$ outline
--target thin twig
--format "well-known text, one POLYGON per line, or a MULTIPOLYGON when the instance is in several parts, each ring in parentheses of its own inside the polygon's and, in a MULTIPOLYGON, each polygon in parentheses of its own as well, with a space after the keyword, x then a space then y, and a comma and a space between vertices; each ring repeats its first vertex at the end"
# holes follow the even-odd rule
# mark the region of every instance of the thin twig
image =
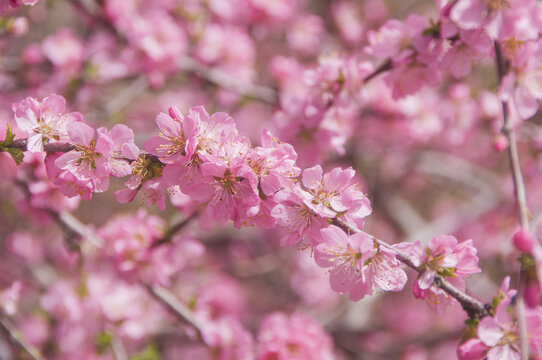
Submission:
POLYGON ((202 338, 203 326, 194 316, 191 310, 184 304, 172 293, 168 289, 163 287, 159 285, 147 285, 146 287, 149 292, 152 296, 158 300, 174 313, 182 320, 188 323, 193 326, 197 333, 198 338, 201 339, 202 338))
POLYGON ((522 360, 529 360, 529 355, 528 334, 525 315, 525 304, 522 296, 517 296, 515 301, 516 303, 516 311, 518 322, 518 326, 520 342, 520 347, 522 360))
POLYGON ((10 342, 22 351, 26 353, 32 360, 45 360, 45 357, 34 347, 25 340, 20 332, 15 327, 7 317, 0 311, 0 325, 3 330, 7 335, 10 342))
MULTIPOLYGON (((526 199, 525 187, 522 174, 517 146, 517 140, 513 126, 508 115, 507 102, 502 100, 503 125, 502 132, 506 137, 508 141, 508 147, 507 151, 513 178, 514 186, 514 193, 518 208, 518 215, 521 226, 528 231, 529 227, 529 212, 526 199)), ((495 41, 495 49, 499 81, 500 84, 506 74, 507 68, 506 61, 503 56, 501 48, 499 44, 495 41)))
POLYGON ((151 244, 150 248, 152 249, 164 244, 169 243, 172 239, 175 234, 182 229, 188 224, 195 218, 199 215, 197 211, 194 211, 194 212, 183 220, 174 225, 168 229, 168 230, 164 235, 164 236, 153 243, 151 244))
MULTIPOLYGON (((526 230, 529 230, 529 210, 527 204, 525 187, 522 174, 517 145, 517 141, 513 126, 508 115, 508 105, 506 101, 501 101, 502 106, 503 122, 502 132, 506 137, 508 141, 508 146, 507 151, 514 184, 514 194, 518 207, 518 216, 521 227, 526 230)), ((524 307, 524 302, 521 293, 518 293, 516 306, 519 330, 519 340, 522 360, 529 360, 529 355, 528 336, 526 327, 524 307)), ((499 43, 495 40, 494 44, 499 82, 500 85, 508 70, 508 65, 504 57, 499 43)))
MULTIPOLYGON (((44 145, 44 149, 47 153, 64 152, 68 152, 75 149, 75 146, 68 143, 57 142, 53 143, 49 143, 44 145)), ((8 146, 11 148, 16 148, 23 151, 27 151, 27 139, 16 139, 8 146)))
POLYGON ((142 94, 147 90, 149 86, 149 82, 146 76, 141 75, 134 80, 126 86, 116 95, 104 105, 104 108, 108 114, 113 114, 121 110, 131 103, 133 102, 133 100, 142 94))
POLYGON ((193 73, 219 86, 233 91, 239 94, 252 98, 260 100, 271 105, 275 105, 277 102, 277 94, 274 89, 264 86, 245 82, 241 82, 237 79, 219 69, 208 67, 187 56, 181 58, 179 65, 183 69, 193 73))
POLYGON ((122 341, 118 336, 114 336, 111 344, 111 348, 114 356, 116 360, 127 360, 129 359, 127 354, 126 349, 122 341))
MULTIPOLYGON (((489 306, 463 292, 451 284, 443 277, 436 274, 433 284, 443 290, 458 301, 469 316, 471 318, 482 318, 490 314, 488 311, 489 306)), ((417 266, 411 258, 403 252, 395 248, 389 244, 373 236, 368 234, 378 245, 385 247, 395 252, 397 259, 420 274, 424 272, 424 269, 417 266)), ((333 224, 338 226, 348 232, 358 233, 362 231, 353 226, 349 225, 338 219, 334 219, 333 224)))
POLYGON ((367 76, 364 80, 364 84, 368 82, 378 75, 384 72, 388 71, 392 69, 392 61, 390 60, 386 60, 385 62, 375 69, 375 71, 367 76))

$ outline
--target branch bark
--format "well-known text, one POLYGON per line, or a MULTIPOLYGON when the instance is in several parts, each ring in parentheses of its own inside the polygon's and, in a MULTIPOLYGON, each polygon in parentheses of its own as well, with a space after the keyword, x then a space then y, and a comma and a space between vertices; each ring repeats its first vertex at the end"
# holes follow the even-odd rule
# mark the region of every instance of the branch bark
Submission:
POLYGON ((44 356, 34 347, 25 340, 22 335, 15 327, 8 318, 4 314, 0 312, 0 325, 4 332, 7 334, 9 342, 25 353, 33 360, 46 360, 44 356))
MULTIPOLYGON (((502 133, 506 136, 508 143, 507 151, 514 184, 514 195, 518 208, 518 216, 521 227, 526 230, 529 230, 529 212, 526 198, 526 194, 519 157, 515 132, 508 115, 508 105, 506 101, 501 101, 502 108, 503 122, 502 133)), ((516 298, 516 314, 518 319, 519 333, 519 340, 522 360, 529 360, 529 355, 528 336, 526 327, 523 295, 519 292, 516 298)), ((499 43, 495 40, 494 44, 499 82, 500 85, 508 70, 508 65, 506 60, 503 55, 501 47, 499 43)))

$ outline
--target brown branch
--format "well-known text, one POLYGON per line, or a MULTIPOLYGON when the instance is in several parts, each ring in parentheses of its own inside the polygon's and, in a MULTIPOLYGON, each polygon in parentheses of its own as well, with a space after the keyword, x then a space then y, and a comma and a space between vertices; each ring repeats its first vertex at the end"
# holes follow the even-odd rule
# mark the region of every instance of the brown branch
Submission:
POLYGON ((391 59, 388 59, 378 67, 376 68, 374 72, 365 77, 363 81, 366 83, 373 79, 375 77, 384 72, 388 71, 392 69, 392 63, 391 59))
POLYGON ((199 215, 198 211, 195 211, 183 220, 174 225, 167 230, 163 237, 151 244, 150 248, 153 249, 157 247, 170 242, 175 234, 182 229, 194 219, 199 215))
MULTIPOLYGON (((190 309, 177 299, 177 297, 164 287, 157 285, 148 285, 141 282, 141 285, 145 287, 152 296, 177 315, 178 317, 192 325, 196 330, 198 338, 202 339, 202 326, 199 322, 193 315, 190 309)), ((67 212, 57 213, 50 209, 45 209, 63 229, 67 229, 72 233, 87 237, 92 236, 96 238, 92 242, 99 247, 103 245, 105 241, 88 231, 87 226, 71 214, 67 212)), ((175 232, 179 230, 183 227, 198 214, 197 211, 183 221, 171 228, 166 235, 172 236, 175 232)), ((32 360, 46 360, 42 357, 33 357, 32 360)), ((72 247, 73 240, 67 240, 68 246, 72 247)), ((0 321, 4 318, 0 316, 0 321)), ((23 181, 19 181, 24 185, 23 181)), ((25 195, 29 195, 28 191, 25 195)), ((77 247, 80 244, 76 243, 77 247)))
POLYGON ((20 332, 15 327, 7 317, 0 311, 0 326, 7 335, 9 342, 19 349, 25 353, 33 360, 45 360, 45 357, 34 347, 25 340, 20 332))
MULTIPOLYGON (((45 152, 49 153, 66 152, 76 149, 75 145, 69 143, 57 142, 52 143, 48 143, 43 146, 45 152)), ((27 151, 27 139, 17 139, 7 146, 7 148, 14 148, 18 149, 22 151, 27 151)), ((160 161, 158 157, 152 154, 142 151, 141 151, 139 156, 144 156, 148 159, 155 163, 166 165, 160 161)), ((133 159, 124 158, 122 159, 131 162, 136 161, 133 159)))
POLYGON ((184 304, 171 292, 166 288, 159 285, 146 285, 147 290, 154 298, 158 300, 163 304, 179 318, 193 326, 197 333, 197 337, 200 339, 202 338, 203 326, 199 321, 193 314, 191 310, 184 304))
MULTIPOLYGON (((506 136, 508 143, 507 151, 514 184, 514 195, 518 208, 518 216, 521 227, 526 230, 529 230, 529 211, 526 199, 526 193, 521 168, 515 132, 508 115, 508 105, 506 101, 501 101, 502 106, 503 122, 502 133, 506 136)), ((525 321, 524 302, 521 293, 518 293, 516 306, 519 330, 519 340, 522 360, 529 360, 529 355, 528 336, 525 321)), ((499 84, 501 84, 508 70, 508 64, 503 55, 501 47, 496 40, 494 43, 499 84)))
MULTIPOLYGON (((54 143, 49 143, 44 146, 44 151, 49 153, 64 152, 68 152, 75 149, 75 146, 67 143, 56 142, 54 143)), ((27 139, 15 139, 8 147, 12 148, 16 148, 22 151, 27 151, 27 139)))
MULTIPOLYGON (((528 231, 529 227, 529 210, 527 205, 525 188, 520 163, 515 132, 508 116, 507 102, 502 100, 503 125, 502 132, 506 137, 508 141, 508 147, 507 151, 514 184, 514 193, 518 208, 518 215, 521 226, 528 231)), ((500 84, 507 71, 507 66, 506 61, 503 56, 502 50, 499 44, 495 41, 495 49, 499 81, 500 84)))
MULTIPOLYGON (((459 302, 470 318, 482 318, 489 315, 488 309, 491 307, 483 303, 460 290, 447 281, 444 277, 436 274, 433 284, 443 290, 459 302)), ((411 258, 403 252, 393 247, 387 243, 373 236, 368 234, 378 245, 388 248, 396 253, 396 258, 403 263, 420 274, 422 274, 425 270, 415 264, 411 258)), ((334 219, 333 224, 340 227, 347 232, 359 233, 361 230, 349 225, 338 219, 334 219)))

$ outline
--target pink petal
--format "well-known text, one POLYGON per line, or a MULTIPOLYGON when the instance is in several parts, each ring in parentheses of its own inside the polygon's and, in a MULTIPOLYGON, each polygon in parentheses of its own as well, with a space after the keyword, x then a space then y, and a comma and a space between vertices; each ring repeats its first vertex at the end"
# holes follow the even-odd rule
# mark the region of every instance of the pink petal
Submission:
POLYGON ((64 97, 56 94, 53 94, 43 99, 40 105, 40 110, 42 113, 48 111, 54 114, 59 114, 64 113, 66 105, 66 101, 64 97))
POLYGON ((72 169, 73 167, 72 163, 81 157, 80 153, 74 150, 72 150, 58 157, 54 162, 55 166, 61 169, 72 169))
POLYGON ((80 122, 72 122, 67 125, 67 131, 70 138, 75 144, 84 145, 88 146, 94 137, 95 130, 91 127, 84 123, 80 122))
POLYGON ((132 202, 136 196, 138 192, 138 190, 137 189, 133 189, 125 188, 114 192, 114 195, 117 201, 122 204, 130 202, 132 202))
POLYGON ((316 166, 304 170, 302 176, 302 182, 305 187, 312 189, 316 188, 320 183, 321 185, 322 179, 323 171, 320 165, 316 165, 316 166))
POLYGON ((433 283, 433 281, 435 277, 435 272, 431 270, 427 270, 422 274, 418 280, 418 284, 420 289, 425 290, 429 289, 433 283))
POLYGON ((30 152, 42 152, 43 150, 43 138, 42 134, 36 134, 34 135, 29 137, 27 141, 27 150, 30 152))
POLYGON ((131 160, 135 160, 139 157, 140 151, 138 147, 132 142, 130 143, 124 144, 122 147, 122 155, 126 158, 131 160))
POLYGON ((170 137, 176 137, 180 135, 181 131, 181 124, 173 119, 165 113, 159 113, 156 118, 156 122, 158 126, 164 135, 170 137))
POLYGON ((127 126, 123 124, 118 124, 113 126, 109 132, 109 133, 115 145, 121 145, 135 142, 134 141, 134 134, 132 129, 127 126))
POLYGON ((503 333, 497 322, 494 318, 488 316, 481 320, 478 326, 477 331, 478 338, 486 345, 491 347, 496 346, 503 336, 503 333))

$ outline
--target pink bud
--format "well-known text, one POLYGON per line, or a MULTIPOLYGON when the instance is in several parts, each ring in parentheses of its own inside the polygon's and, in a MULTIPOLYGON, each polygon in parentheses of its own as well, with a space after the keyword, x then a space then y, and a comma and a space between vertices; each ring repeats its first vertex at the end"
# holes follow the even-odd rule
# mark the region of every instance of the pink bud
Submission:
POLYGON ((494 140, 494 147, 496 151, 501 152, 505 150, 508 146, 508 141, 506 137, 504 135, 500 134, 496 136, 494 140))
POLYGON ((526 253, 530 253, 532 251, 535 239, 534 238, 528 230, 522 229, 518 231, 514 234, 513 241, 515 247, 522 252, 526 253))
POLYGON ((475 338, 471 338, 462 344, 457 348, 457 353, 458 359, 463 360, 480 360, 485 358, 488 348, 479 339, 475 338))

